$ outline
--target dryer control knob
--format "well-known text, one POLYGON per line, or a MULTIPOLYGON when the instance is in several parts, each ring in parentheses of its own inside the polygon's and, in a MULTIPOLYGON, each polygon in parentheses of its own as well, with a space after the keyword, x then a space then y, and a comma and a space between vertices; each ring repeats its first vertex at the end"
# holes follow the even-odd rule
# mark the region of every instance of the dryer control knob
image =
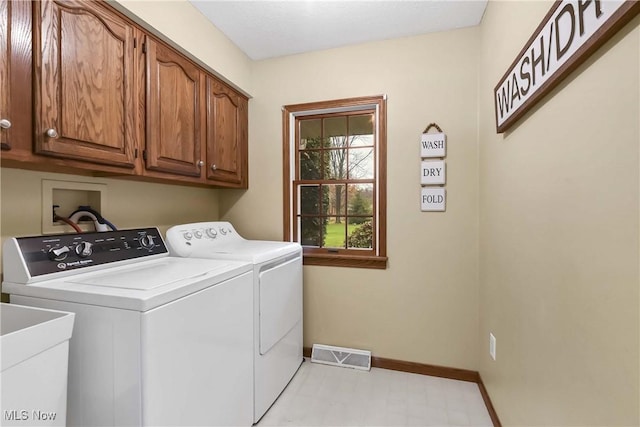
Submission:
POLYGON ((194 235, 197 239, 201 239, 203 236, 202 232, 198 230, 195 230, 193 234, 194 234, 194 235))
POLYGON ((215 228, 212 227, 206 229, 206 235, 211 238, 214 238, 214 240, 217 236, 217 230, 216 232, 215 228))
POLYGON ((227 230, 225 228, 221 227, 220 226, 220 231, 222 235, 226 235, 227 234, 227 230))
POLYGON ((67 258, 68 254, 69 254, 70 250, 68 246, 64 246, 60 247, 52 248, 48 251, 48 256, 50 260, 55 261, 62 261, 67 258))
POLYGON ((186 232, 182 234, 184 235, 183 236, 185 240, 191 240, 193 236, 191 232, 186 232))
POLYGON ((83 241, 76 245, 75 250, 76 254, 81 258, 85 258, 91 256, 92 254, 92 244, 88 242, 83 241))
POLYGON ((148 235, 145 235, 140 238, 140 246, 146 249, 152 249, 155 245, 155 243, 152 236, 148 235))

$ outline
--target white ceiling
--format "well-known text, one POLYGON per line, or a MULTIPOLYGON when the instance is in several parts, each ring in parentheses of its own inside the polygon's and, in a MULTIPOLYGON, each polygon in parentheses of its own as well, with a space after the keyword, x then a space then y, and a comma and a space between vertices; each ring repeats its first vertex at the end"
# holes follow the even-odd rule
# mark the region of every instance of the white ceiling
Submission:
POLYGON ((486 8, 487 0, 315 0, 190 0, 209 20, 253 60, 258 60, 373 41, 416 35, 478 25, 486 8))

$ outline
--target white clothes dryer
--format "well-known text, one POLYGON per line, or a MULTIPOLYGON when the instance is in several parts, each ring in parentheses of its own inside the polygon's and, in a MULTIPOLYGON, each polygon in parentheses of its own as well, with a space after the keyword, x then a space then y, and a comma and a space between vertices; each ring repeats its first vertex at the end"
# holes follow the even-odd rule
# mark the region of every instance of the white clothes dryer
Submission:
POLYGON ((303 317, 302 249, 299 243, 269 241, 247 240, 240 236, 229 222, 201 222, 170 227, 165 236, 171 255, 183 257, 249 261, 253 266, 254 298, 253 302, 254 320, 254 422, 258 422, 284 389, 297 371, 303 361, 303 317))
POLYGON ((244 261, 189 259, 171 257, 157 228, 105 232, 12 238, 5 242, 3 253, 3 292, 9 293, 11 303, 68 311, 77 314, 70 344, 67 423, 71 426, 159 426, 231 425, 248 426, 253 425, 252 378, 253 358, 253 313, 251 307, 253 299, 252 265, 244 261))

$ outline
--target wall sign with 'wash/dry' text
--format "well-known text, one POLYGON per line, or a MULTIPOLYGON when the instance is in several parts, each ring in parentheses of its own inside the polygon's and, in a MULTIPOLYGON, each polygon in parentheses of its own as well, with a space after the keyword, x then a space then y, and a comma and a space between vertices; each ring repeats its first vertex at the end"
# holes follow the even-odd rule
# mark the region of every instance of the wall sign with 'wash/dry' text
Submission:
POLYGON ((503 77, 494 89, 497 133, 501 133, 505 131, 538 101, 587 58, 609 38, 640 12, 640 2, 633 0, 558 0, 552 7, 503 77))

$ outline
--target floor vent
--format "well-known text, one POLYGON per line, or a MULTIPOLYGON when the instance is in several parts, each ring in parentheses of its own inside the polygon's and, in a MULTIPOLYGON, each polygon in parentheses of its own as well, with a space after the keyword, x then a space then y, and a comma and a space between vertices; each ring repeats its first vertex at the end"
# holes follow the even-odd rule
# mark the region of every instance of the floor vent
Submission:
POLYGON ((370 371, 371 366, 371 353, 370 351, 324 345, 318 344, 313 344, 312 351, 311 362, 351 368, 370 371))

